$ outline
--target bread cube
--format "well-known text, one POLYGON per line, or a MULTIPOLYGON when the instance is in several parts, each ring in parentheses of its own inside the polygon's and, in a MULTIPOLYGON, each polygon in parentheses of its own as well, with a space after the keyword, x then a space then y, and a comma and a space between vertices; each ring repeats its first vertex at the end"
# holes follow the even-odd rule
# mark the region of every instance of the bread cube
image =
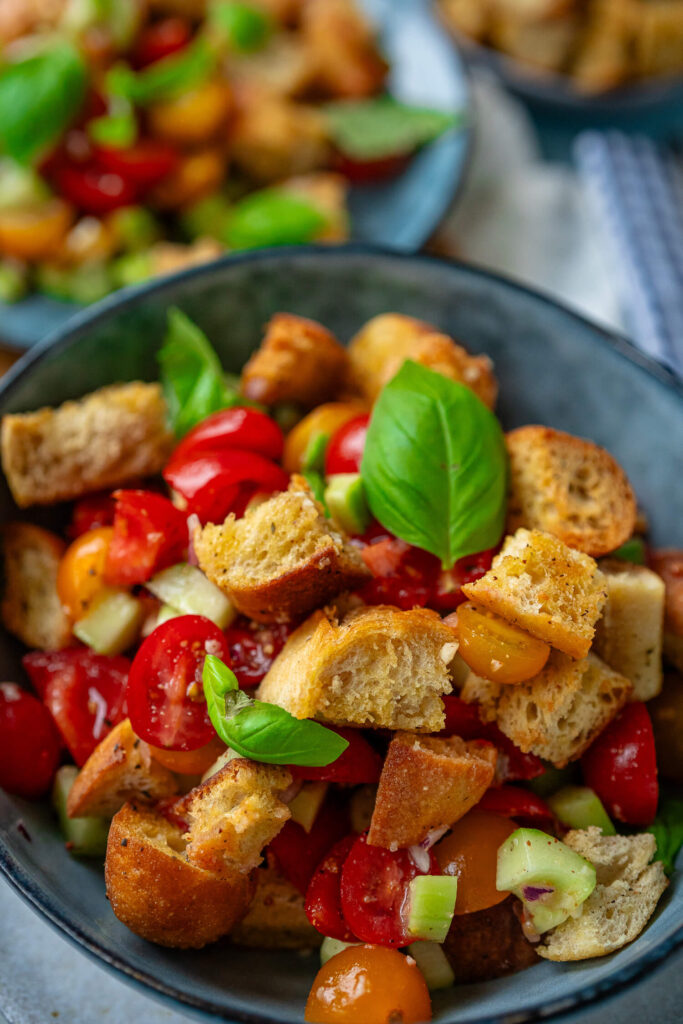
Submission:
POLYGON ((29 647, 47 650, 57 650, 69 645, 72 640, 71 623, 63 609, 57 591, 57 576, 59 563, 66 546, 57 535, 40 527, 24 522, 13 522, 2 527, 3 589, 0 610, 4 627, 29 647))
POLYGON ((373 28, 356 3, 351 0, 317 0, 302 7, 301 32, 317 69, 316 82, 319 91, 332 97, 350 99, 368 97, 380 92, 388 71, 388 65, 381 55, 375 41, 373 28))
POLYGON ((683 551, 674 549, 664 549, 652 552, 650 563, 653 570, 664 580, 665 592, 664 652, 668 660, 683 673, 683 551))
POLYGON ((246 915, 233 929, 230 934, 231 941, 238 945, 260 949, 313 949, 321 945, 323 937, 309 921, 304 910, 305 898, 294 885, 272 867, 257 868, 253 875, 256 880, 256 890, 246 915))

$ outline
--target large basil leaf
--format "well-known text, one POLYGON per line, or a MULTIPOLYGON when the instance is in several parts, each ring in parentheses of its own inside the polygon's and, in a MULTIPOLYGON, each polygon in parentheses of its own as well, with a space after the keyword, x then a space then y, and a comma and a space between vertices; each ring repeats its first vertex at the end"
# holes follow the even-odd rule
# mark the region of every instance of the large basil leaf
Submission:
POLYGON ((656 858, 663 862, 666 873, 670 874, 674 871, 676 859, 683 844, 683 799, 670 795, 665 794, 660 801, 657 816, 654 822, 647 830, 655 836, 657 847, 656 858))
POLYGON ((142 106, 171 99, 203 83, 215 71, 216 57, 206 40, 200 37, 182 50, 157 61, 141 71, 135 72, 127 64, 120 64, 111 69, 106 80, 107 91, 116 96, 122 96, 131 103, 142 106))
POLYGON ((507 456, 502 430, 495 416, 470 389, 409 360, 381 393, 372 413, 361 469, 370 508, 381 524, 403 540, 438 555, 444 568, 450 568, 458 558, 495 546, 503 532, 506 502, 507 456))
POLYGON ((357 161, 369 161, 394 156, 408 155, 421 146, 435 139, 462 121, 462 114, 406 105, 386 95, 371 99, 355 101, 342 101, 326 105, 324 110, 330 136, 338 149, 345 155, 357 161))

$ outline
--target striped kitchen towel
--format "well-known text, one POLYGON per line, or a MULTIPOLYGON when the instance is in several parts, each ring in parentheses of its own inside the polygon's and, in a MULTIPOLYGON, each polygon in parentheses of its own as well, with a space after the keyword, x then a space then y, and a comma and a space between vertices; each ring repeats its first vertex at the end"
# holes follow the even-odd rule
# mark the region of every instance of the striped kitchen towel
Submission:
POLYGON ((683 376, 683 161, 672 150, 661 147, 648 138, 610 131, 581 133, 575 142, 574 155, 578 169, 588 191, 596 219, 596 229, 604 237, 627 323, 634 342, 644 351, 683 376))

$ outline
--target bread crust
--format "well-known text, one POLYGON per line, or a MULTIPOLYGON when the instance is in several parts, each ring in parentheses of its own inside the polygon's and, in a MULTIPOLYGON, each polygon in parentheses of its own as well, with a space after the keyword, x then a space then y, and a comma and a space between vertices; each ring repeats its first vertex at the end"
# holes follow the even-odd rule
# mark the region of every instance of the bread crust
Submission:
POLYGON ((3 591, 0 612, 4 626, 29 647, 47 650, 57 650, 68 646, 72 641, 71 623, 61 605, 57 591, 57 574, 60 560, 65 550, 65 544, 56 534, 35 525, 23 522, 14 522, 4 525, 1 533, 4 573, 3 591))
POLYGON ((515 898, 510 895, 507 899, 488 909, 455 916, 443 945, 444 950, 455 976, 455 984, 467 984, 491 980, 531 966, 537 961, 537 955, 533 946, 524 936, 519 919, 515 911, 515 898))
POLYGON ((301 12, 301 32, 316 68, 316 86, 326 95, 339 98, 361 98, 374 95, 381 90, 389 68, 377 47, 372 27, 358 6, 348 0, 318 0, 304 5, 301 12))
POLYGON ((201 948, 227 934, 246 912, 252 897, 255 884, 248 875, 236 873, 230 876, 218 876, 190 864, 183 853, 184 845, 180 831, 153 810, 128 803, 114 817, 110 827, 105 864, 106 891, 114 913, 131 931, 149 941, 172 948, 201 948))
POLYGON ((391 741, 383 767, 367 840, 369 844, 394 850, 420 844, 432 831, 441 830, 459 820, 479 801, 493 781, 498 753, 492 744, 479 740, 466 742, 456 736, 446 738, 417 736, 406 732, 398 732, 391 741))
POLYGON ((247 914, 235 927, 230 934, 231 941, 238 945, 262 949, 313 949, 321 945, 323 937, 308 920, 304 908, 305 898, 294 885, 271 866, 255 869, 256 890, 247 914))

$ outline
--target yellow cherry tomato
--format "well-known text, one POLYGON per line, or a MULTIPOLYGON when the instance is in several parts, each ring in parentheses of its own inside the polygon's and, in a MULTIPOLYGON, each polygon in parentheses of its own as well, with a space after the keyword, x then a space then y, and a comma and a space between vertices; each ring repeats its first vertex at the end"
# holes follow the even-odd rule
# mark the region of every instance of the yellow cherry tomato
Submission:
POLYGON ((218 189, 222 182, 226 171, 226 158, 219 148, 209 148, 186 154, 178 167, 167 175, 151 192, 149 198, 151 204, 162 209, 176 209, 193 203, 218 189))
POLYGON ((457 632, 459 640, 459 655, 478 676, 503 684, 515 684, 534 677, 543 669, 550 654, 550 646, 500 617, 469 602, 460 606, 457 611, 457 632))
POLYGON ((77 538, 67 549, 60 562, 57 578, 57 589, 60 602, 72 620, 77 621, 84 616, 93 599, 105 585, 104 576, 107 554, 113 533, 113 528, 107 526, 91 530, 77 538))
POLYGON ((444 874, 458 877, 458 882, 455 914, 464 914, 486 909, 503 901, 509 894, 496 889, 497 859, 498 849, 515 829, 517 825, 503 816, 479 810, 475 808, 454 824, 452 830, 434 848, 434 853, 444 874))
POLYGON ((299 421, 288 434, 285 440, 283 459, 283 465, 286 472, 291 473, 299 472, 309 444, 316 435, 323 434, 331 436, 348 421, 368 410, 361 402, 332 402, 318 406, 299 421))
POLYGON ((232 108, 232 93, 226 82, 209 81, 170 100, 156 103, 148 109, 148 123, 152 134, 169 142, 183 146, 194 146, 206 144, 219 135, 226 124, 232 108))
POLYGON ((0 211, 0 254, 22 260, 35 261, 59 257, 68 231, 74 218, 73 210, 69 204, 60 199, 55 198, 30 206, 4 209, 0 211))

